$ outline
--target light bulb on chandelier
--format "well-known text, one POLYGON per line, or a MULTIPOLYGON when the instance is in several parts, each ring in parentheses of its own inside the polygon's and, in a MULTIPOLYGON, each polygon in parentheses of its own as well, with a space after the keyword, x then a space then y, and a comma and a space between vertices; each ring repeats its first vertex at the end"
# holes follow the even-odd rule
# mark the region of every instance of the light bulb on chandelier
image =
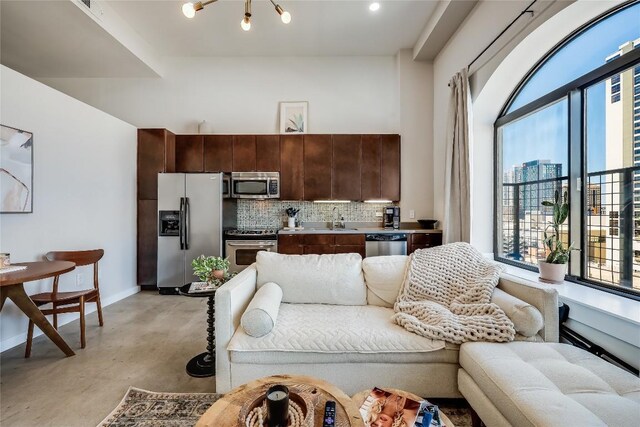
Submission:
MULTIPOLYGON (((197 12, 201 10, 206 6, 217 1, 218 0, 208 0, 204 1, 188 1, 182 5, 182 11, 185 17, 190 19, 194 18, 197 12)), ((241 28, 245 31, 249 31, 251 28, 251 0, 245 0, 245 15, 241 22, 241 28)), ((281 20, 284 24, 289 24, 292 18, 290 13, 274 2, 274 0, 270 0, 276 11, 280 16, 281 20)))
POLYGON ((195 17, 196 12, 194 7, 194 3, 188 2, 182 5, 182 11, 185 16, 186 17, 191 19, 191 18, 195 17))
POLYGON ((250 18, 251 17, 245 16, 241 22, 241 27, 244 31, 248 31, 251 29, 251 25, 250 18))

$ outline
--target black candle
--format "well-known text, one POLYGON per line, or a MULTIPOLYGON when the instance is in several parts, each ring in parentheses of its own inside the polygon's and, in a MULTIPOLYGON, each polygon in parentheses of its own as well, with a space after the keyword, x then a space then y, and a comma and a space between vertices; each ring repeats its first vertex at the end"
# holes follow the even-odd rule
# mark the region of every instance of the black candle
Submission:
POLYGON ((270 427, 284 427, 288 426, 289 396, 289 391, 287 387, 283 385, 274 385, 268 389, 266 394, 267 404, 267 425, 270 427))

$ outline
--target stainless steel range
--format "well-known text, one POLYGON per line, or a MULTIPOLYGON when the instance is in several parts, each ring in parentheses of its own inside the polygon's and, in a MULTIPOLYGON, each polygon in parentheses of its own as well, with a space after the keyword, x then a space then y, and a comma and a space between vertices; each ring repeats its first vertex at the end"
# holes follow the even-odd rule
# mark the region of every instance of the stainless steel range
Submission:
POLYGON ((225 233, 225 243, 226 255, 230 262, 230 271, 238 273, 256 261, 256 254, 260 251, 268 251, 277 252, 277 230, 269 229, 263 230, 227 230, 225 233))

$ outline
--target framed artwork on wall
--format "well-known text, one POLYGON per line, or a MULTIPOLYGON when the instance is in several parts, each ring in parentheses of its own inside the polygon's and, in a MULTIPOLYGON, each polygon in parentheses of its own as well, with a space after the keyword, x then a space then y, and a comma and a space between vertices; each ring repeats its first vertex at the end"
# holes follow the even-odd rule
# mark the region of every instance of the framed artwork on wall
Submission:
POLYGON ((280 102, 280 134, 303 134, 308 132, 308 102, 280 102))
POLYGON ((30 132, 6 126, 0 124, 0 213, 33 213, 33 134, 30 132))

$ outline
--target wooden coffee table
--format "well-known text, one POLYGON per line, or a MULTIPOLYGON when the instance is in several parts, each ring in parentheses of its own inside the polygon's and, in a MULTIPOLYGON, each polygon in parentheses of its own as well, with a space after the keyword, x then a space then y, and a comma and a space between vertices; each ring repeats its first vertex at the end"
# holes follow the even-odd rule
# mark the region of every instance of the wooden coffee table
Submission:
POLYGON ((364 424, 359 412, 359 406, 348 396, 338 388, 322 380, 308 376, 278 375, 256 380, 236 388, 215 402, 200 419, 196 425, 198 427, 234 427, 243 426, 242 413, 247 411, 247 405, 259 397, 264 395, 269 387, 274 384, 282 384, 288 386, 290 390, 301 389, 305 390, 307 396, 313 396, 314 426, 322 426, 325 404, 327 400, 336 401, 336 427, 362 427, 364 424))
MULTIPOLYGON (((386 391, 417 401, 421 401, 424 399, 416 395, 400 390, 392 388, 378 387, 386 391)), ((365 400, 370 394, 371 390, 365 390, 358 393, 352 397, 353 402, 359 407, 363 404, 365 400)), ((455 427, 455 426, 442 411, 439 411, 440 418, 446 427, 455 427)))

